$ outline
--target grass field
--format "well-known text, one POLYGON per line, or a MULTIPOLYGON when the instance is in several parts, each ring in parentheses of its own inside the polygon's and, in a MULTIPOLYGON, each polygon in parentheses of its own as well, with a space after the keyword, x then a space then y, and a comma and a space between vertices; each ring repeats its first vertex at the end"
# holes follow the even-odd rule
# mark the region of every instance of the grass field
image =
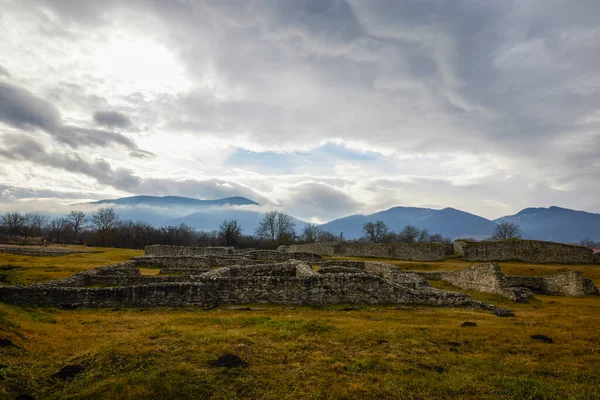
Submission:
MULTIPOLYGON (((27 393, 35 398, 132 399, 203 398, 332 399, 438 398, 503 399, 600 399, 600 297, 579 298, 536 296, 532 304, 516 304, 496 296, 471 293, 474 297, 515 310, 514 318, 498 318, 489 313, 462 309, 420 307, 362 306, 346 311, 347 305, 319 308, 260 305, 250 306, 250 310, 227 306, 211 310, 187 309, 139 309, 63 310, 48 308, 26 308, 0 304, 0 339, 10 339, 17 347, 0 347, 0 398, 12 398, 27 393), (225 353, 234 353, 248 363, 247 367, 232 368, 214 367, 212 362, 225 353), (50 377, 67 364, 78 364, 86 369, 73 379, 64 381, 50 377), (555 343, 548 344, 530 339, 535 334, 550 336, 555 343), (460 326, 463 321, 473 321, 479 326, 466 328, 460 326)), ((29 283, 58 278, 99 265, 125 260, 141 253, 128 250, 103 249, 102 253, 83 254, 46 258, 0 255, 5 281, 29 283)), ((581 270, 600 287, 600 267, 501 263, 505 272, 515 274, 542 274, 564 269, 581 270)), ((450 259, 443 263, 418 263, 396 262, 400 268, 428 270, 462 268, 473 264, 450 259)))

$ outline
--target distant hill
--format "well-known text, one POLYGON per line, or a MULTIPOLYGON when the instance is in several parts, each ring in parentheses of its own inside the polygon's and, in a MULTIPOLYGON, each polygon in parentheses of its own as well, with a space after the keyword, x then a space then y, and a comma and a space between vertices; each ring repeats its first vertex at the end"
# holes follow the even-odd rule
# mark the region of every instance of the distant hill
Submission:
MULTIPOLYGON (((516 223, 520 226, 524 238, 569 243, 577 243, 583 239, 600 240, 600 214, 596 214, 557 207, 541 208, 527 208, 514 215, 504 216, 493 221, 470 213, 452 208, 437 209, 398 206, 369 215, 352 215, 337 219, 322 225, 323 228, 336 234, 343 233, 346 239, 355 239, 363 236, 363 223, 383 220, 391 230, 398 232, 406 225, 411 224, 421 229, 426 229, 431 233, 437 233, 452 239, 467 237, 478 239, 485 239, 491 235, 497 223, 504 220, 516 223)), ((99 200, 88 204, 97 205, 114 205, 121 218, 142 221, 158 226, 186 224, 200 230, 210 231, 218 228, 223 220, 233 218, 239 220, 243 227, 245 234, 252 234, 263 215, 261 211, 249 209, 241 209, 233 206, 255 206, 259 204, 244 197, 233 197, 211 200, 204 200, 186 197, 170 196, 159 197, 153 196, 133 196, 123 198, 99 200)), ((296 219, 296 233, 300 234, 306 223, 296 219)))
POLYGON ((358 238, 363 235, 362 227, 364 223, 379 220, 384 221, 392 231, 400 231, 404 226, 411 224, 421 229, 427 229, 431 233, 437 233, 450 238, 469 237, 477 239, 482 239, 489 236, 494 230, 496 223, 482 217, 452 208, 445 208, 440 210, 412 207, 394 207, 387 210, 368 215, 353 215, 335 220, 323 225, 324 229, 337 233, 343 232, 345 238, 350 239, 358 238))
POLYGON ((153 196, 132 196, 122 198, 101 200, 89 203, 95 205, 102 205, 135 206, 171 207, 185 207, 202 208, 202 209, 214 207, 249 205, 257 205, 259 204, 244 197, 233 197, 211 200, 204 200, 192 198, 175 196, 165 196, 161 197, 153 196))
POLYGON ((553 206, 548 208, 527 208, 514 215, 506 216, 495 220, 495 222, 506 221, 512 222, 518 224, 522 231, 524 238, 569 243, 577 243, 583 239, 600 240, 600 214, 596 214, 553 206))

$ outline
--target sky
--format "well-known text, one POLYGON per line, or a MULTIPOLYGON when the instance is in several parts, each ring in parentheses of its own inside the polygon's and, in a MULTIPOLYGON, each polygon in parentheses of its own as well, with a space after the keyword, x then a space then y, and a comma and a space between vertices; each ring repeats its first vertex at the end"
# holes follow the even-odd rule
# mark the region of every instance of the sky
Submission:
POLYGON ((50 208, 81 201, 136 195, 177 195, 208 199, 240 195, 308 221, 323 222, 354 213, 369 213, 399 205, 434 208, 454 207, 492 219, 530 207, 558 206, 600 213, 600 2, 596 0, 410 1, 321 0, 209 1, 181 0, 0 0, 0 209, 50 208))

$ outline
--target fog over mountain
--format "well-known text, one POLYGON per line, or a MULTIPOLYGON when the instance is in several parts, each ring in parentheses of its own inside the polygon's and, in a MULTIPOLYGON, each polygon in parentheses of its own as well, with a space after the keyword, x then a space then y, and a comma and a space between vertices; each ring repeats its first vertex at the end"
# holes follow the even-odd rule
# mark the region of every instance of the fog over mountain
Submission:
MULTIPOLYGON (((426 208, 398 206, 371 214, 355 214, 336 219, 321 225, 323 229, 348 239, 359 239, 363 234, 363 224, 380 220, 384 221, 390 229, 397 232, 409 224, 452 239, 462 238, 485 239, 490 236, 498 222, 503 221, 513 222, 520 226, 523 238, 573 243, 577 243, 583 239, 600 240, 600 214, 596 214, 556 207, 544 208, 527 208, 516 214, 492 220, 463 211, 448 207, 439 210, 426 208)), ((177 225, 183 223, 199 230, 209 231, 216 230, 224 219, 237 219, 241 224, 245 234, 253 234, 265 211, 258 203, 246 198, 238 197, 210 200, 176 197, 132 196, 134 197, 101 200, 85 204, 86 206, 103 207, 114 207, 122 219, 147 222, 156 226, 177 225)), ((307 222, 296 217, 296 230, 299 235, 307 222)))

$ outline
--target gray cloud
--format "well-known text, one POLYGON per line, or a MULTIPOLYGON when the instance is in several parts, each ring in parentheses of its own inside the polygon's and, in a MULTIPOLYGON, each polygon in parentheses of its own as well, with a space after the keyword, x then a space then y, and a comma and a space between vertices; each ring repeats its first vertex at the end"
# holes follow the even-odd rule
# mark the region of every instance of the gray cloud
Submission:
POLYGON ((93 117, 95 122, 99 125, 105 126, 111 128, 127 128, 131 127, 132 123, 130 119, 124 114, 116 111, 95 111, 93 117))
POLYGON ((362 205, 348 194, 325 183, 316 181, 310 181, 291 186, 289 189, 289 197, 286 201, 285 207, 293 214, 305 218, 310 216, 319 218, 322 220, 329 220, 347 215, 354 212, 359 209, 362 205))
MULTIPOLYGON (((417 156, 392 168, 372 168, 368 175, 356 170, 355 185, 373 185, 369 201, 384 205, 388 201, 431 205, 454 201, 464 208, 484 207, 488 215, 508 204, 534 203, 547 199, 600 212, 599 190, 600 115, 596 107, 600 102, 600 32, 597 28, 600 3, 593 0, 573 2, 522 1, 482 2, 463 0, 447 3, 432 0, 406 1, 251 1, 187 1, 77 2, 40 0, 36 2, 55 17, 39 22, 69 33, 69 28, 99 35, 114 28, 115 21, 131 20, 122 36, 150 37, 173 53, 192 83, 189 91, 147 94, 137 91, 100 103, 89 110, 109 110, 113 104, 128 104, 108 127, 123 127, 129 116, 149 133, 167 131, 175 141, 189 135, 262 149, 293 151, 319 146, 322 141, 336 139, 366 148, 422 156, 441 154, 457 161, 452 176, 413 177, 438 158, 422 163, 417 156), (421 195, 412 197, 398 187, 421 195), (392 182, 396 189, 381 182, 392 182)), ((34 95, 1 98, 0 119, 17 128, 40 127, 66 142, 80 143, 87 134, 96 138, 95 143, 120 143, 118 137, 105 137, 95 130, 63 132, 59 112, 34 95)), ((193 194, 196 182, 158 180, 154 189, 128 169, 100 178, 128 190, 179 190, 193 194)), ((277 169, 264 160, 265 168, 253 168, 252 172, 270 174, 289 192, 279 197, 292 206, 306 201, 316 209, 300 188, 294 188, 303 167, 277 169)), ((218 183, 234 181, 253 182, 265 193, 275 189, 269 179, 228 176, 218 183)), ((352 180, 348 168, 331 166, 326 179, 352 180)), ((323 213, 334 208, 327 199, 336 197, 336 193, 322 194, 323 213)), ((130 149, 135 163, 145 161, 139 150, 130 149)), ((216 182, 208 185, 206 190, 227 191, 216 182)), ((93 77, 98 87, 107 84, 106 77, 93 77)), ((356 207, 342 198, 343 209, 349 211, 356 207)), ((308 185, 316 194, 329 189, 308 185)), ((81 40, 76 36, 61 35, 62 40, 81 40)), ((85 92, 86 86, 63 92, 85 92)), ((358 202, 363 205, 368 197, 364 194, 358 202)))
POLYGON ((4 135, 2 138, 4 143, 0 151, 0 156, 15 161, 31 162, 42 167, 50 167, 91 177, 101 184, 130 193, 162 195, 177 195, 210 199, 237 196, 243 196, 263 204, 269 204, 269 199, 252 188, 234 181, 214 178, 202 180, 189 179, 179 180, 156 178, 139 178, 132 170, 125 168, 114 168, 105 159, 98 159, 90 161, 78 154, 71 152, 67 154, 54 151, 47 151, 31 137, 24 135, 4 135))
POLYGON ((9 77, 11 76, 7 69, 0 65, 0 77, 5 76, 5 77, 9 77))
POLYGON ((97 129, 82 128, 76 126, 64 125, 59 112, 55 106, 49 102, 36 96, 21 88, 6 83, 0 82, 0 121, 17 128, 23 129, 38 128, 50 134, 56 139, 74 148, 82 146, 107 146, 113 144, 117 144, 133 150, 137 149, 136 143, 119 133, 97 129))

